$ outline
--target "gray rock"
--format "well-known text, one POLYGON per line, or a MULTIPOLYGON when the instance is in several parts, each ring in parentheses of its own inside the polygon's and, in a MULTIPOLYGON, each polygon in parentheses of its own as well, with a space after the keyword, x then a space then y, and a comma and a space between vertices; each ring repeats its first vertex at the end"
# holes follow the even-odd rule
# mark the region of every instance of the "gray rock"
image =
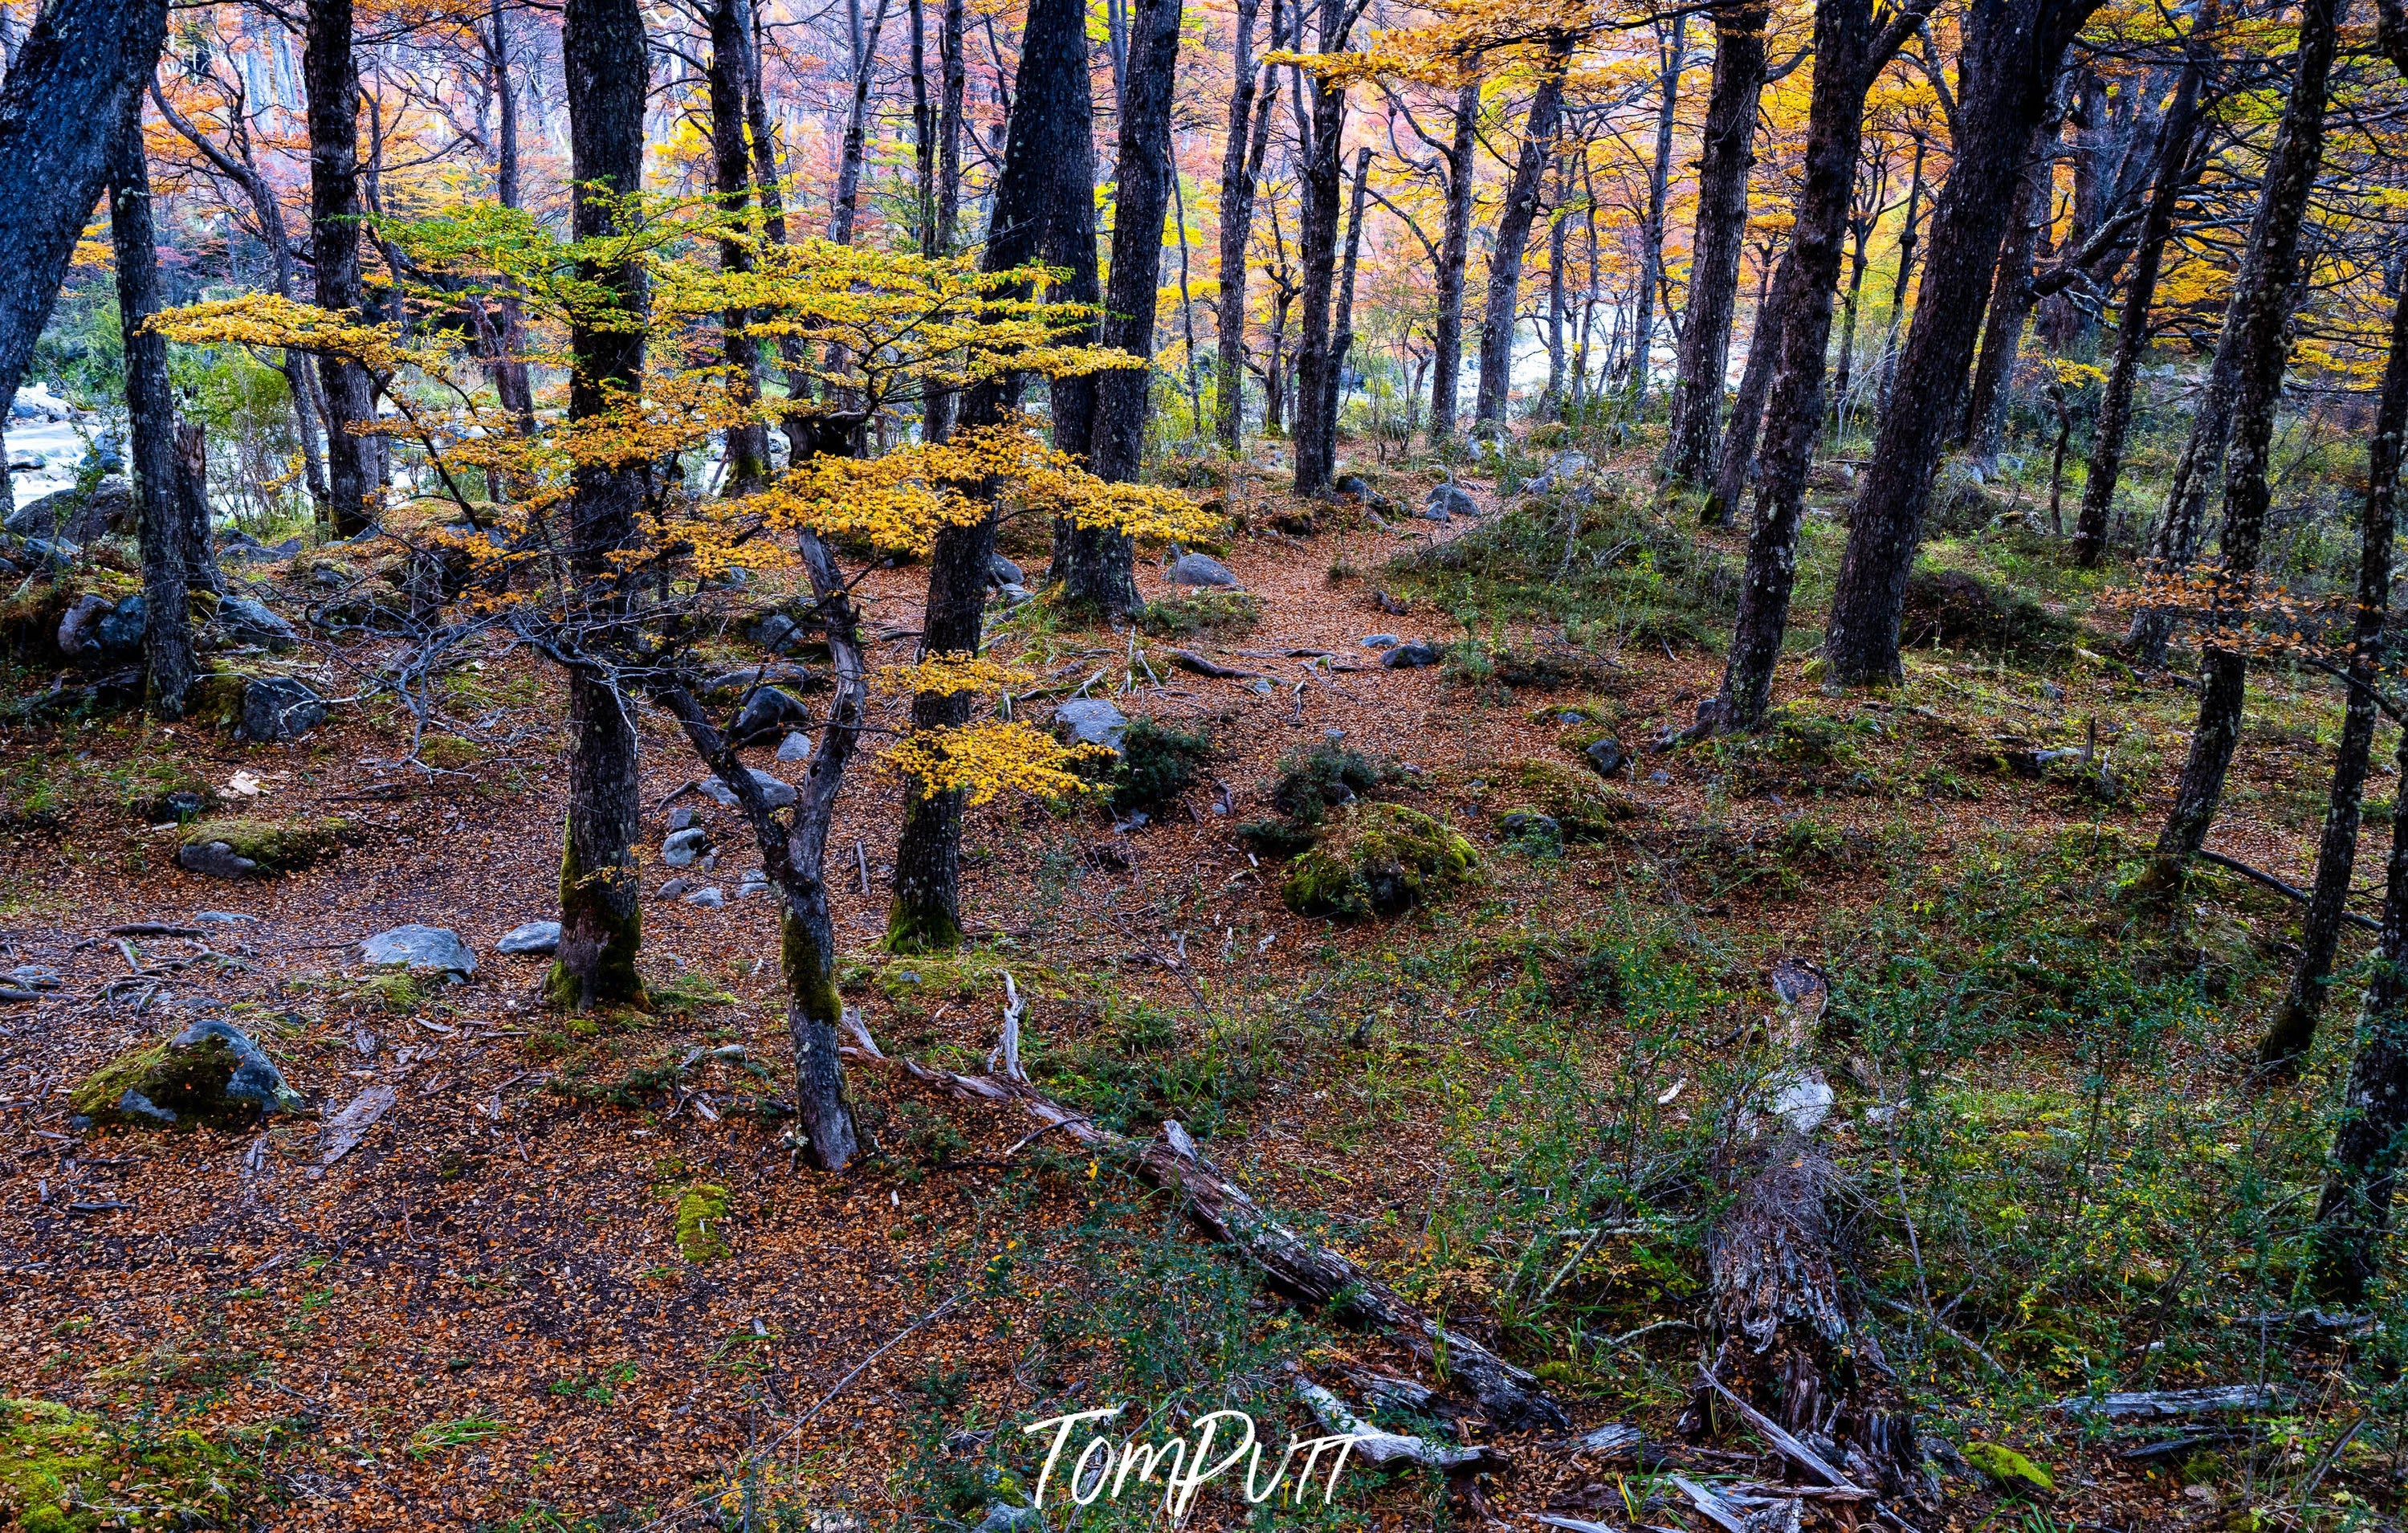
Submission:
POLYGON ((147 624, 147 602, 141 595, 133 595, 125 598, 97 619, 91 628, 92 638, 102 657, 111 662, 129 659, 140 655, 147 624))
POLYGON ((681 902, 689 905, 706 909, 719 909, 726 906, 727 898, 723 890, 715 885, 694 890, 681 896, 681 902))
POLYGON ((1033 593, 1023 585, 1015 583, 1006 583, 994 588, 994 596, 1009 607, 1015 607, 1034 599, 1033 593))
POLYGON ((1039 1533, 1044 1525, 1040 1513, 1032 1508, 998 1501, 990 1504, 982 1521, 972 1529, 970 1533, 1039 1533))
POLYGON ((1524 809, 1512 811, 1503 816, 1498 824, 1507 836, 1515 838, 1529 837, 1561 839, 1561 825, 1552 817, 1536 811, 1524 809))
POLYGON ((495 941, 494 952, 504 954, 548 954, 556 952, 562 936, 562 927, 559 922, 542 921, 521 924, 495 941))
POLYGON ((258 871, 258 863, 235 853, 228 842, 220 840, 200 844, 187 844, 178 848, 177 862, 182 868, 209 877, 231 881, 245 880, 258 871))
POLYGON ((24 549, 28 556, 54 569, 61 569, 75 563, 79 556, 79 549, 75 544, 36 537, 25 538, 24 549))
POLYGON ((731 668, 712 675, 704 683, 703 695, 713 700, 732 700, 744 697, 757 687, 776 686, 796 691, 824 690, 830 684, 798 663, 780 662, 764 665, 731 668))
POLYGON ((1556 454, 1540 475, 1526 483, 1523 488, 1526 493, 1542 494, 1564 487, 1570 480, 1591 471, 1591 460, 1584 454, 1576 451, 1567 450, 1556 454))
POLYGON ((698 886, 697 881, 681 877, 667 881, 660 889, 659 894, 661 898, 678 898, 690 890, 698 886))
POLYGON ((1442 658, 1441 652, 1434 646, 1425 641, 1416 640, 1389 651, 1383 657, 1382 666, 1392 668, 1415 668, 1438 666, 1442 658))
POLYGON ((664 840, 662 852, 664 861, 670 867, 682 867, 691 866, 698 859, 709 845, 710 836, 707 830, 698 825, 671 832, 664 840))
POLYGON ((229 595, 221 601, 217 609, 216 623, 229 640, 238 644, 259 645, 276 651, 291 650, 298 643, 298 634, 289 623, 261 602, 246 597, 229 595))
POLYGON ((799 699, 780 688, 769 686, 757 689, 748 697, 729 726, 730 737, 738 746, 751 746, 797 728, 810 726, 811 715, 799 699))
POLYGON ((1275 691, 1274 683, 1267 678, 1256 677, 1251 680, 1248 684, 1251 690, 1259 695, 1268 695, 1275 691))
POLYGON ((1393 650, 1402 642, 1399 637, 1392 634, 1382 633, 1364 637, 1360 641, 1362 647, 1376 651, 1393 650))
POLYGON ((358 944, 357 954, 362 961, 377 967, 405 966, 412 969, 439 969, 465 977, 473 975, 478 964, 473 953, 453 930, 410 923, 369 936, 358 944))
POLYGON ((797 643, 801 637, 800 630, 791 618, 784 614, 773 612, 764 617, 748 630, 748 636, 752 641, 774 653, 784 653, 797 643))
POLYGON ((812 751, 810 741, 804 734, 797 732, 789 732, 777 749, 775 759, 782 763, 797 763, 810 760, 812 751))
POLYGON ((1476 518, 1480 513, 1479 506, 1465 491, 1451 483, 1442 483, 1433 488, 1426 498, 1426 509, 1423 514, 1432 520, 1447 521, 1452 514, 1476 518))
MULTIPOLYGON (((770 808, 774 809, 786 807, 796 803, 796 792, 791 785, 757 768, 748 768, 753 780, 760 787, 770 808)), ((699 791, 724 807, 736 809, 740 804, 733 791, 714 777, 701 781, 699 791)))
POLYGON ((764 871, 757 868, 746 870, 740 879, 737 895, 739 899, 771 892, 771 886, 764 871))
POLYGON ((666 824, 669 831, 673 832, 684 830, 697 823, 694 810, 680 805, 669 811, 666 824))
POLYGON ((137 511, 130 482, 122 477, 103 478, 89 493, 77 489, 63 490, 27 503, 7 517, 5 530, 21 536, 61 538, 82 545, 102 537, 128 535, 135 530, 137 511))
POLYGON ((990 556, 988 567, 988 583, 993 586, 1012 587, 1025 587, 1025 572, 1016 563, 1000 553, 995 553, 990 556))
POLYGON ((130 1087, 123 1092, 116 1105, 118 1112, 125 1118, 170 1127, 178 1121, 178 1114, 174 1110, 162 1107, 136 1089, 130 1087))
POLYGON ((1618 740, 1607 737, 1593 742, 1584 748, 1584 754, 1600 774, 1611 776, 1620 771, 1629 759, 1624 748, 1618 740))
POLYGON ((99 623, 113 609, 113 604, 98 595, 87 592, 76 597, 62 614, 55 637, 58 650, 72 662, 96 663, 102 659, 96 629, 99 623))
POLYGON ((1351 474, 1340 478, 1335 483, 1336 494, 1347 495, 1369 501, 1373 493, 1368 482, 1358 476, 1351 474))
POLYGON ((193 918, 195 923, 203 924, 236 925, 249 924, 256 924, 258 917, 242 913, 222 911, 205 910, 196 913, 193 918))
POLYGON ((1055 709, 1054 721, 1057 731, 1066 731, 1072 745, 1101 745, 1118 751, 1129 720, 1110 701, 1096 698, 1079 698, 1063 703, 1055 709))
POLYGON ((241 737, 258 743, 299 738, 324 723, 328 715, 320 695, 305 683, 291 677, 261 677, 251 680, 243 690, 238 725, 241 737))
POLYGON ((1172 564, 1168 578, 1171 583, 1194 587, 1235 588, 1240 583, 1234 574, 1222 563, 1208 555, 1197 553, 1182 553, 1172 564))
POLYGON ((225 1096, 255 1104, 263 1114, 296 1110, 304 1105, 303 1097, 288 1084, 276 1066, 249 1037, 222 1017, 211 1015, 194 1020, 170 1043, 171 1050, 187 1050, 200 1045, 209 1039, 219 1039, 235 1056, 236 1066, 225 1085, 225 1096))

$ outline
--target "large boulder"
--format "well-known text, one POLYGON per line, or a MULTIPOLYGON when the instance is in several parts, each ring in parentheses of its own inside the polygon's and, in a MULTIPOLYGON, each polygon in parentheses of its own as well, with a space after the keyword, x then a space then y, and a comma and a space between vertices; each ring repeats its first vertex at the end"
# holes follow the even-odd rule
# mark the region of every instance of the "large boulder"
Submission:
POLYGON ((765 686, 753 691, 745 700, 729 727, 729 736, 738 746, 762 744, 772 738, 780 738, 792 730, 809 727, 812 720, 807 707, 798 699, 780 687, 765 686))
POLYGON ((1219 561, 1206 554, 1188 552, 1180 555, 1172 564, 1168 576, 1170 583, 1194 587, 1236 588, 1240 583, 1234 573, 1219 561))
POLYGON ((286 823, 243 818, 201 821, 187 826, 180 837, 177 862, 187 869, 218 878, 239 879, 300 869, 328 858, 357 833, 351 822, 334 818, 286 823))
POLYGON ((136 527, 137 508, 130 482, 122 477, 103 477, 91 490, 67 489, 33 500, 6 517, 6 530, 20 537, 56 538, 84 545, 105 536, 131 536, 136 527))
POLYGON ((1101 746, 1118 751, 1130 720, 1108 700, 1080 697, 1057 706, 1054 715, 1055 732, 1066 736, 1069 744, 1101 746))
POLYGON ((496 940, 494 950, 497 953, 513 955, 548 954, 556 952, 562 936, 562 924, 555 921, 540 921, 521 924, 496 940))
POLYGON ((1025 587, 1025 572, 1016 563, 998 552, 991 554, 988 566, 988 585, 995 587, 1025 587))
MULTIPOLYGON (((758 768, 747 768, 752 779, 759 787, 771 809, 784 808, 795 803, 797 795, 793 786, 758 768)), ((740 802, 734 792, 713 776, 700 781, 698 791, 726 808, 738 808, 740 802)))
POLYGON ((1423 515, 1427 519, 1445 523, 1455 516, 1477 517, 1481 512, 1478 505, 1469 494, 1453 483, 1449 482, 1433 487, 1427 497, 1423 515))
POLYGON ((373 934, 357 944, 356 953, 361 962, 379 967, 400 967, 415 971, 435 970, 466 978, 474 974, 477 965, 474 953, 453 930, 412 923, 373 934))
POLYGON ((710 838, 709 831, 702 826, 695 825, 672 831, 664 840, 662 853, 664 862, 672 867, 684 867, 692 865, 700 858, 710 846, 710 838))
POLYGON ((1525 483, 1522 490, 1530 494, 1546 494, 1562 489, 1575 477, 1588 473, 1592 467, 1591 460, 1584 454, 1576 451, 1568 450, 1557 453, 1539 475, 1525 483))
POLYGON ((299 635, 287 621, 262 603, 248 597, 230 595, 220 601, 214 622, 221 634, 230 642, 238 645, 257 645, 275 651, 288 651, 297 645, 299 635))
POLYGON ((1419 810, 1383 802, 1358 802, 1345 809, 1336 825, 1296 861, 1283 888, 1283 902, 1299 913, 1356 918, 1397 913, 1469 877, 1480 860, 1471 843, 1443 822, 1419 810))
POLYGON ((205 1014, 169 1039, 131 1049, 88 1077, 69 1094, 72 1110, 93 1121, 151 1127, 208 1125, 233 1130, 249 1126, 267 1113, 296 1110, 304 1104, 275 1066, 251 1039, 222 1017, 205 1014))
POLYGON ((328 714, 318 693, 294 678, 271 676, 251 678, 242 692, 237 732, 241 738, 257 742, 283 741, 300 738, 324 723, 328 714))

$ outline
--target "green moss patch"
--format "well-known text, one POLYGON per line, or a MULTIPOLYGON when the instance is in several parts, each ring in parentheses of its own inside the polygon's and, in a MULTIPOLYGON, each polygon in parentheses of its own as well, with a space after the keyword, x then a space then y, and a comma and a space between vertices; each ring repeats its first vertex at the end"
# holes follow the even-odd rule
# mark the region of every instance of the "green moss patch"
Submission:
POLYGON ((335 817, 283 823, 251 818, 228 818, 197 822, 188 826, 179 840, 182 846, 199 847, 223 841, 236 856, 247 858, 267 871, 290 871, 306 868, 332 855, 359 834, 354 823, 335 817))
POLYGON ((688 1261, 698 1263, 721 1259, 731 1254, 724 1234, 729 1207, 729 1195, 725 1187, 713 1184, 698 1184, 686 1188, 679 1195, 675 1224, 676 1239, 681 1254, 688 1261))
POLYGON ((69 1093, 71 1110, 98 1123, 187 1127, 199 1124, 233 1130, 255 1124, 267 1106, 288 1110, 302 1104, 265 1058, 232 1030, 211 1019, 171 1039, 160 1039, 129 1049, 84 1079, 69 1093))
POLYGON ((1620 824, 1636 816, 1640 810, 1625 793, 1600 780, 1594 771, 1549 759, 1532 758, 1506 763, 1501 773, 1491 777, 1491 794, 1507 814, 1520 809, 1545 815, 1558 823, 1566 841, 1600 841, 1614 836, 1620 824))
POLYGON ((1182 596, 1160 598, 1147 604, 1139 615, 1137 623, 1143 633, 1158 638, 1183 638, 1202 634, 1237 635, 1252 630, 1260 620, 1260 605, 1253 595, 1241 592, 1198 591, 1182 596))
POLYGON ((43 1400, 0 1398, 0 1520, 25 1533, 77 1533, 128 1526, 120 1509, 139 1505, 145 1526, 216 1527, 233 1526, 241 1508, 240 1493, 257 1482, 257 1471, 237 1454, 189 1428, 123 1432, 104 1418, 43 1400))
POLYGON ((1994 1481, 2010 1487, 2030 1487, 2045 1490, 2054 1490, 2054 1478, 2043 1469, 2021 1454, 1999 1444, 1972 1440, 1965 1444, 1961 1452, 1966 1462, 1994 1481))
POLYGON ((1282 891, 1284 901, 1297 912, 1353 918, 1392 914, 1427 899, 1468 878, 1480 861, 1470 842, 1440 821, 1420 811, 1391 804, 1359 804, 1346 810, 1330 832, 1297 860, 1282 891))

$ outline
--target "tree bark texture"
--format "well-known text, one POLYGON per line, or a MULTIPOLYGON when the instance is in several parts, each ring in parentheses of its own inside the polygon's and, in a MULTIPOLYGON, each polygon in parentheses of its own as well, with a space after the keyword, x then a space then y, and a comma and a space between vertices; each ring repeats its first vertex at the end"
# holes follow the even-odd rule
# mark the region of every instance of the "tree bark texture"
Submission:
POLYGON ((876 50, 888 7, 888 0, 880 0, 866 33, 861 29, 858 0, 852 7, 853 39, 852 87, 831 215, 829 237, 836 244, 849 246, 853 242, 861 173, 865 157, 868 95, 872 86, 876 50))
MULTIPOLYGON (((1242 445, 1244 354, 1248 310, 1248 258, 1254 194, 1276 101, 1276 73, 1269 67, 1257 72, 1253 56, 1253 31, 1261 0, 1240 0, 1236 13, 1234 73, 1221 182, 1219 240, 1220 300, 1217 312, 1216 396, 1215 437, 1225 451, 1234 454, 1242 445)), ((1281 42, 1279 2, 1275 0, 1270 42, 1274 50, 1281 42)))
POLYGON ((1958 440, 1971 457, 1985 465, 1994 464, 2003 440, 2014 374, 2025 331, 2037 300, 2031 284, 2033 263, 2051 208, 2057 122, 2047 120, 2032 132, 2027 163, 2019 176, 1991 287, 1981 347, 1958 440))
POLYGON ((1656 134, 1648 183, 1649 193, 1644 224, 1641 230, 1641 247, 1638 287, 1633 305, 1634 340, 1629 356, 1629 385, 1634 401, 1644 397, 1652 370, 1655 312, 1663 278, 1663 251, 1680 79, 1685 64, 1686 10, 1678 10, 1669 19, 1670 36, 1659 70, 1656 134))
MULTIPOLYGON (((352 55, 353 10, 351 0, 308 0, 303 57, 310 160, 310 242, 318 306, 371 323, 378 317, 366 312, 360 247, 362 213, 357 123, 358 84, 352 55)), ((376 444, 358 432, 376 416, 372 379, 358 363, 330 355, 320 357, 319 365, 326 418, 330 510, 335 536, 351 537, 368 527, 377 511, 380 458, 376 444)))
MULTIPOLYGON (((2320 162, 2329 81, 2344 0, 2304 0, 2300 12, 2295 77, 2263 179, 2260 203, 2229 306, 2225 337, 2236 356, 2231 436, 2226 469, 2224 512, 2211 623, 2243 620, 2253 595, 2270 495, 2269 461, 2275 412, 2287 360, 2301 225, 2320 162)), ((2187 759, 2156 851, 2169 878, 2205 842, 2239 738, 2246 683, 2246 657, 2210 639, 2202 644, 2202 694, 2187 759)))
POLYGON ((1757 305, 1749 350, 1727 429, 1718 443, 1713 491, 1701 511, 1701 523, 1709 527, 1727 525, 1754 479, 1761 426, 1777 364, 1784 319, 1779 305, 1782 295, 1777 286, 1766 288, 1757 305))
POLYGON ((189 558, 176 450, 176 414, 168 376, 165 339, 145 326, 162 306, 150 188, 141 128, 141 93, 126 93, 109 181, 109 202, 123 345, 131 455, 136 480, 145 618, 143 647, 147 671, 146 708, 162 721, 180 718, 197 668, 190 621, 187 564, 189 558))
POLYGON ((1907 582, 1944 435, 1958 407, 2022 165, 2033 129, 2046 113, 2061 54, 2099 0, 1977 0, 1965 15, 1955 165, 1935 208, 1919 302, 1853 513, 1825 643, 1833 676, 1845 684, 1899 675, 1899 630, 1907 582))
POLYGON ((1755 162, 1752 147, 1765 75, 1769 5, 1742 0, 1713 12, 1717 50, 1703 130, 1690 287, 1671 401, 1671 422, 1663 467, 1668 480, 1683 485, 1706 483, 1713 475, 1728 364, 1728 348, 1746 234, 1749 172, 1755 162))
MULTIPOLYGON (((1298 236, 1302 312, 1296 351, 1297 380, 1294 418, 1294 492, 1300 497, 1321 497, 1330 494, 1329 466, 1334 460, 1335 420, 1331 417, 1331 307, 1336 278, 1343 177, 1340 155, 1347 106, 1343 82, 1315 75, 1304 88, 1310 96, 1309 140, 1303 159, 1298 236)), ((1325 54, 1342 50, 1345 39, 1339 33, 1342 0, 1322 0, 1318 48, 1325 54)))
POLYGON ((9 276, 0 286, 0 416, 4 416, 47 321, 81 230, 107 184, 129 95, 139 95, 161 52, 167 22, 166 0, 54 0, 40 8, 0 89, 0 269, 9 276))
MULTIPOLYGON (((751 168, 746 136, 746 92, 750 70, 750 20, 747 0, 716 0, 710 12, 711 53, 708 80, 715 188, 723 216, 741 218, 750 208, 751 168)), ((733 306, 722 314, 722 350, 731 400, 743 410, 757 411, 760 400, 758 340, 749 332, 751 317, 747 308, 733 306)), ((770 461, 766 423, 753 418, 724 432, 725 494, 738 497, 760 488, 768 479, 770 461)), ((752 270, 753 262, 741 236, 733 232, 719 241, 718 259, 723 273, 740 274, 752 270)))
POLYGON ((1369 167, 1374 152, 1367 146, 1358 150, 1337 288, 1330 365, 1327 369, 1326 417, 1331 428, 1325 436, 1322 449, 1330 459, 1320 466, 1324 481, 1334 481, 1334 447, 1343 373, 1354 341, 1353 305, 1362 231, 1369 167))
POLYGON ((1541 174, 1551 155, 1560 120, 1565 77, 1571 50, 1570 38, 1555 41, 1529 107, 1523 140, 1499 215, 1490 255, 1489 276, 1481 338, 1475 423, 1502 423, 1507 400, 1514 337, 1518 326, 1518 300, 1522 264, 1530 228, 1538 209, 1541 174))
POLYGON ((1456 435, 1463 342, 1464 306, 1476 179, 1475 154, 1480 107, 1480 83, 1474 79, 1460 86, 1453 108, 1454 131, 1444 157, 1447 176, 1445 219, 1440 251, 1431 400, 1430 439, 1434 443, 1450 440, 1456 435))
MULTIPOLYGON (((547 990, 555 1003, 579 1009, 637 1001, 643 990, 634 964, 640 943, 638 871, 633 850, 641 805, 634 705, 609 667, 633 599, 612 555, 636 544, 647 465, 638 461, 580 465, 574 472, 568 507, 568 584, 573 618, 594 638, 585 646, 600 664, 569 672, 569 802, 561 876, 562 938, 547 990)), ((648 58, 643 17, 637 0, 569 0, 564 15, 563 53, 572 146, 572 235, 582 241, 620 233, 633 213, 617 202, 640 189, 648 58)), ((633 260, 614 265, 581 263, 577 276, 610 294, 613 308, 633 325, 602 315, 571 321, 568 418, 585 422, 609 415, 641 391, 645 353, 646 283, 641 265, 633 260)))

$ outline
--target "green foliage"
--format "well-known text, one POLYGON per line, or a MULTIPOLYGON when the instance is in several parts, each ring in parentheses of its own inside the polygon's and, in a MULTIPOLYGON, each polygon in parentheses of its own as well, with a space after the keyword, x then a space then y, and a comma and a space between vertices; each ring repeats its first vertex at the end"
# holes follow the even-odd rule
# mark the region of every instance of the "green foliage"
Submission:
POLYGON ((680 1252, 689 1262, 701 1263, 722 1259, 731 1253, 724 1233, 729 1209, 729 1192, 722 1185, 698 1183, 683 1189, 679 1195, 675 1218, 675 1237, 680 1252))
POLYGON ((1211 741, 1207 735, 1161 724, 1148 718, 1132 722, 1124 732, 1120 755, 1113 768, 1111 806, 1117 810, 1154 809, 1175 800, 1196 783, 1211 755, 1211 741))
POLYGON ((1564 839, 1570 842, 1605 840, 1618 834, 1619 827, 1640 811, 1626 793, 1603 781, 1592 770, 1553 759, 1526 758, 1505 763, 1493 777, 1489 794, 1501 803, 1500 815, 1521 809, 1544 814, 1558 823, 1564 839))
POLYGON ((305 869, 331 856, 360 834, 353 822, 330 817, 284 822, 250 818, 227 818, 196 822, 187 826, 179 839, 181 846, 205 846, 213 842, 225 842, 236 855, 254 861, 263 870, 280 872, 305 869))
POLYGON ((1365 803, 1347 809, 1332 830, 1295 862, 1281 893, 1286 905, 1302 913, 1354 918, 1394 914, 1435 895, 1469 877, 1480 859, 1469 842, 1440 821, 1421 811, 1392 804, 1365 803))
POLYGON ((2038 658, 2062 653, 2075 643, 2079 631, 2070 621, 2050 613, 2021 592, 2005 589, 1968 571, 1917 566, 1909 579, 1900 638, 1901 646, 1927 644, 1984 653, 2038 658))
POLYGON ((2055 1480, 2046 1470, 2023 1454, 2001 1445, 1984 1441, 1968 1441, 1960 1453, 1968 1464, 2008 1488, 2055 1489, 2055 1480))
POLYGON ((1140 630, 1152 637, 1178 639, 1202 635, 1235 636, 1253 630, 1261 618, 1260 601, 1245 592, 1198 589, 1178 596, 1160 598, 1147 604, 1136 619, 1140 630))
POLYGON ((254 1456, 268 1436, 258 1432, 213 1437, 200 1430, 148 1418, 124 1426, 100 1416, 39 1399, 0 1398, 0 1516, 23 1533, 84 1533, 124 1525, 117 1509, 134 1504, 160 1526, 221 1527, 233 1526, 256 1497, 262 1478, 254 1456))

